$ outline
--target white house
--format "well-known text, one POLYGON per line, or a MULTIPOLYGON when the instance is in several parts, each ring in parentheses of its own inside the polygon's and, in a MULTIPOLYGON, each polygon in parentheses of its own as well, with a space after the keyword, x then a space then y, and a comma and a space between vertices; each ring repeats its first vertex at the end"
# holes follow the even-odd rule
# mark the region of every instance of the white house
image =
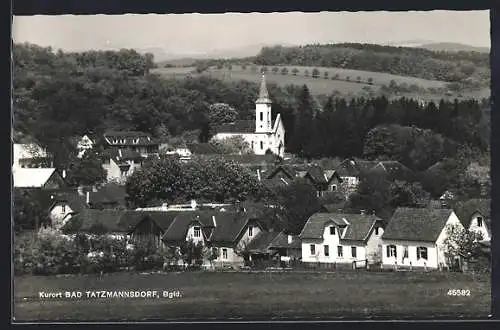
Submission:
POLYGON ((455 211, 460 220, 464 226, 464 227, 476 232, 481 233, 483 241, 491 241, 491 199, 471 199, 460 203, 456 206, 455 211))
POLYGON ((64 180, 55 168, 13 168, 12 172, 13 176, 14 186, 16 188, 43 188, 52 189, 61 188, 65 186, 64 180))
POLYGON ((353 262, 368 260, 369 264, 380 260, 381 238, 383 231, 382 220, 375 215, 355 214, 329 213, 316 213, 309 218, 299 236, 302 241, 302 262, 309 263, 353 264, 353 262))
POLYGON ((51 220, 52 227, 55 229, 59 229, 73 216, 83 211, 87 206, 86 196, 81 196, 76 192, 62 192, 57 193, 52 193, 51 198, 52 202, 49 207, 49 217, 51 220))
POLYGON ((50 165, 51 161, 51 158, 47 151, 38 145, 33 143, 31 144, 13 144, 13 168, 19 168, 44 167, 42 163, 46 163, 46 166, 50 165))
POLYGON ((139 152, 134 151, 118 149, 109 149, 104 152, 104 161, 102 166, 107 174, 107 178, 108 182, 114 182, 121 183, 125 182, 128 177, 136 170, 141 168, 144 158, 139 152))
POLYGON ((221 125, 216 128, 216 134, 213 138, 217 140, 223 140, 231 137, 240 136, 247 142, 256 155, 264 155, 269 150, 275 154, 283 158, 285 153, 284 146, 285 129, 280 114, 277 115, 274 124, 272 123, 271 108, 272 101, 270 100, 266 84, 265 77, 263 74, 260 89, 259 96, 257 100, 255 109, 256 117, 254 121, 250 120, 242 120, 229 124, 221 125))
POLYGON ((82 158, 86 151, 92 149, 94 145, 94 141, 87 135, 84 135, 77 143, 77 150, 78 152, 77 156, 78 158, 82 158))
POLYGON ((244 250, 246 245, 251 241, 262 231, 262 227, 259 223, 250 213, 242 212, 223 212, 208 210, 198 211, 179 211, 161 239, 166 246, 178 246, 181 242, 191 240, 195 243, 217 250, 219 256, 212 262, 216 266, 240 266, 244 264, 244 258, 240 252, 244 250))
POLYGON ((383 267, 425 267, 431 269, 436 269, 447 266, 451 266, 448 260, 446 260, 444 242, 447 237, 447 231, 450 226, 457 226, 463 228, 462 224, 452 209, 415 208, 398 208, 394 213, 382 237, 383 243, 383 248, 382 263, 383 267))

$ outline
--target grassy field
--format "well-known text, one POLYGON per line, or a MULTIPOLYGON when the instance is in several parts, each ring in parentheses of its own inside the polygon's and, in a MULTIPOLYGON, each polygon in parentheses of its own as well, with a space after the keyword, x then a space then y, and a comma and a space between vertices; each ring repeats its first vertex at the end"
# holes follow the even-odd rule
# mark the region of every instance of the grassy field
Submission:
MULTIPOLYGON (((324 94, 328 95, 336 92, 341 95, 346 96, 354 96, 362 94, 367 95, 366 88, 370 88, 376 94, 382 85, 388 85, 392 79, 398 84, 405 83, 409 85, 415 85, 426 88, 441 88, 446 87, 447 82, 431 80, 373 72, 335 68, 325 68, 317 67, 321 75, 317 78, 311 78, 313 67, 286 66, 289 71, 288 75, 282 75, 280 70, 277 74, 271 71, 273 67, 269 67, 269 71, 266 77, 268 82, 277 84, 282 87, 286 85, 307 85, 313 95, 324 94), (294 76, 291 72, 295 68, 300 71, 294 76), (309 77, 304 76, 305 70, 309 71, 309 77), (325 71, 329 72, 327 80, 324 76, 325 71), (369 78, 373 79, 372 84, 367 83, 369 78), (349 77, 349 81, 345 80, 349 77), (359 76, 359 83, 357 80, 359 76)), ((259 71, 255 72, 251 70, 251 66, 247 66, 244 70, 240 65, 234 65, 231 70, 226 68, 220 69, 213 67, 202 73, 202 75, 206 75, 223 80, 230 81, 246 80, 252 82, 259 83, 261 78, 260 71, 261 66, 257 67, 259 71)), ((403 93, 396 97, 416 97, 424 100, 433 101, 443 99, 454 99, 481 98, 490 96, 490 92, 489 88, 485 88, 479 91, 465 92, 459 94, 447 95, 425 92, 403 93)), ((172 68, 159 68, 152 71, 167 78, 176 78, 181 79, 189 75, 194 76, 198 75, 195 71, 195 67, 176 67, 172 68)))
POLYGON ((278 319, 315 319, 319 318, 338 319, 396 318, 400 319, 417 318, 486 318, 490 311, 490 276, 450 273, 358 272, 347 271, 339 271, 331 273, 213 273, 207 272, 151 274, 118 273, 104 276, 101 280, 95 276, 57 277, 15 277, 14 314, 16 321, 44 320, 61 321, 65 320, 84 321, 156 320, 245 319, 253 320, 278 319), (66 290, 164 290, 179 290, 180 298, 164 298, 153 299, 139 298, 65 299, 39 300, 38 291, 55 292, 66 290), (460 297, 446 295, 449 289, 470 289, 470 296, 460 297))

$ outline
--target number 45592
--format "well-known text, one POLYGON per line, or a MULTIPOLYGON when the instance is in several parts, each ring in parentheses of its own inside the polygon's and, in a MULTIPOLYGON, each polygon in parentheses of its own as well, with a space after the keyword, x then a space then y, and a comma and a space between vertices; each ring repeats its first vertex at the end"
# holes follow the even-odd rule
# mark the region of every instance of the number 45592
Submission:
POLYGON ((449 289, 447 293, 448 296, 469 296, 471 295, 470 290, 462 289, 463 290, 457 289, 449 289))

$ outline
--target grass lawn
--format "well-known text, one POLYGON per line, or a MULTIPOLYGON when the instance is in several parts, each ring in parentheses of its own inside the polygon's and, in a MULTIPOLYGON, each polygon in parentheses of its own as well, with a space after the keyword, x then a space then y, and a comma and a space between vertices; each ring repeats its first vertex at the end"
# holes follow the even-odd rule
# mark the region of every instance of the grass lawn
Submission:
POLYGON ((486 318, 490 311, 490 280, 488 275, 478 275, 447 273, 360 272, 339 271, 332 273, 222 273, 200 272, 153 274, 121 273, 106 275, 100 280, 96 275, 69 277, 16 277, 14 281, 15 288, 14 313, 16 321, 70 320, 79 321, 161 320, 204 319, 286 319, 303 318, 307 319, 324 318, 336 319, 347 318, 459 318, 486 318), (159 290, 178 290, 182 296, 175 298, 157 298, 46 299, 42 301, 38 296, 38 291, 55 292, 67 290, 159 290), (447 295, 448 289, 461 289, 470 290, 470 296, 460 297, 447 295))

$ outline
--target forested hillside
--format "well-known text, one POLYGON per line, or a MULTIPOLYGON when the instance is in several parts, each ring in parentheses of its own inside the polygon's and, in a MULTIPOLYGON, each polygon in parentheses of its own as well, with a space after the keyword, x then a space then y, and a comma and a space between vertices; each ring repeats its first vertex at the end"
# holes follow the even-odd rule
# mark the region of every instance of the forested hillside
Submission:
MULTIPOLYGON (((32 45, 14 45, 14 136, 16 140, 33 138, 55 154, 56 165, 64 166, 74 151, 74 138, 89 132, 101 132, 107 129, 140 130, 167 141, 173 137, 186 141, 207 141, 212 133, 211 127, 220 123, 210 121, 209 110, 212 103, 225 103, 237 110, 237 119, 252 119, 254 115, 254 102, 257 96, 258 84, 241 81, 225 82, 205 76, 182 79, 166 79, 148 72, 153 66, 152 57, 127 50, 112 52, 63 53, 32 45)), ((286 129, 286 150, 309 159, 325 157, 360 157, 374 159, 394 159, 417 171, 424 171, 436 162, 447 161, 465 166, 476 159, 482 158, 489 150, 490 125, 489 121, 488 100, 472 100, 456 102, 425 103, 405 98, 390 101, 384 97, 345 99, 333 95, 321 100, 311 97, 307 86, 287 86, 282 88, 269 84, 269 92, 273 101, 273 116, 280 112, 286 129)), ((451 175, 457 172, 447 171, 451 175)))
POLYGON ((294 47, 264 47, 254 60, 257 65, 286 65, 309 66, 331 67, 391 73, 397 75, 417 77, 426 79, 453 82, 466 82, 473 86, 484 86, 489 84, 490 75, 489 54, 474 52, 437 52, 420 48, 397 47, 368 44, 323 44, 294 47))

